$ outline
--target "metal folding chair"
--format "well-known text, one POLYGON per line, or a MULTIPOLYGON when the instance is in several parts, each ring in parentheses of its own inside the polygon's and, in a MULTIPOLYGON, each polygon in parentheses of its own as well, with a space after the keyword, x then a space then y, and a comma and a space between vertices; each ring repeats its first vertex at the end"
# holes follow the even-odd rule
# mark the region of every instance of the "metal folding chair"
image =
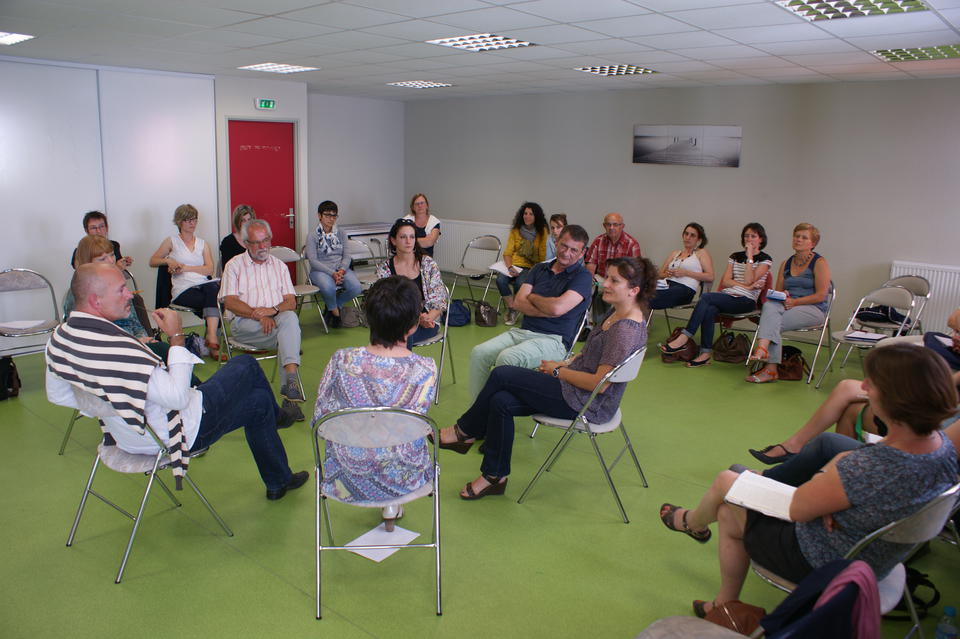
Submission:
MULTIPOLYGON (((166 455, 166 446, 149 425, 144 423, 143 432, 149 435, 158 447, 158 452, 154 455, 127 453, 115 445, 105 445, 102 441, 97 448, 97 453, 66 543, 68 547, 72 546, 88 497, 93 495, 133 521, 133 527, 124 551, 115 582, 119 584, 123 576, 154 482, 157 482, 176 507, 182 505, 158 475, 158 471, 168 467, 169 461, 166 455), (135 474, 143 473, 149 478, 135 516, 92 488, 97 471, 101 465, 120 473, 135 474)), ((232 531, 206 498, 187 471, 183 477, 186 483, 196 494, 199 499, 228 536, 234 536, 232 531)), ((102 401, 102 410, 96 417, 103 418, 113 414, 113 409, 102 401)), ((202 454, 206 450, 193 452, 190 457, 202 454)), ((75 390, 76 395, 84 391, 75 390)))
POLYGON ((453 383, 456 383, 454 360, 452 353, 452 348, 448 341, 449 315, 449 310, 452 300, 451 295, 451 291, 447 288, 447 310, 444 314, 443 329, 434 336, 413 344, 413 348, 420 348, 434 345, 440 342, 441 346, 441 351, 438 363, 438 368, 436 390, 434 400, 434 404, 440 404, 440 391, 442 383, 442 376, 444 365, 444 354, 447 353, 450 361, 450 369, 453 383))
POLYGON ((281 246, 275 246, 270 249, 270 254, 287 264, 295 263, 303 283, 293 285, 296 299, 296 312, 299 318, 301 307, 309 297, 316 306, 324 332, 329 333, 320 305, 319 298, 320 289, 309 281, 309 274, 304 265, 306 258, 289 247, 281 246))
POLYGON ((689 310, 693 310, 696 306, 700 298, 704 293, 708 293, 712 291, 713 282, 707 282, 701 281, 694 299, 690 303, 662 309, 667 326, 668 334, 672 332, 672 327, 670 323, 670 319, 682 319, 683 316, 671 315, 669 311, 689 310))
POLYGON ((35 308, 39 308, 45 304, 36 300, 22 297, 28 292, 45 290, 49 292, 53 312, 39 311, 45 316, 41 317, 30 316, 0 319, 0 356, 13 356, 41 352, 45 349, 45 341, 23 338, 31 338, 52 333, 60 323, 60 315, 53 287, 48 279, 36 271, 20 268, 11 268, 0 271, 0 294, 17 297, 4 304, 8 308, 15 308, 20 312, 30 313, 35 308))
MULTIPOLYGON (((327 500, 338 498, 323 491, 324 457, 321 453, 321 440, 345 446, 373 449, 394 447, 432 436, 432 442, 439 442, 439 432, 433 420, 426 416, 406 409, 389 407, 370 407, 339 410, 324 416, 317 421, 312 430, 312 437, 316 470, 316 521, 315 534, 316 570, 316 618, 321 620, 321 552, 334 550, 429 549, 434 550, 436 594, 436 615, 442 615, 441 594, 441 563, 439 477, 440 470, 436 445, 431 445, 432 453, 429 459, 432 480, 410 493, 393 499, 388 503, 366 504, 362 506, 380 508, 387 505, 406 503, 425 496, 433 497, 433 516, 432 535, 430 543, 339 546, 335 544, 327 500), (323 545, 322 528, 326 528, 330 545, 323 545)), ((388 454, 376 461, 388 465, 392 459, 388 454)))
POLYGON ((475 299, 472 289, 472 280, 487 280, 483 295, 481 299, 484 300, 489 290, 491 282, 495 279, 496 274, 487 267, 492 264, 496 263, 500 258, 502 247, 500 239, 493 235, 482 235, 474 238, 468 243, 464 250, 459 267, 454 270, 454 280, 451 289, 451 295, 461 277, 466 279, 471 299, 475 299))
POLYGON ((630 523, 617 490, 610 473, 626 451, 631 457, 645 488, 648 484, 622 421, 622 413, 620 407, 610 420, 604 423, 594 423, 587 420, 585 414, 598 394, 610 383, 617 382, 626 383, 636 378, 645 354, 646 346, 641 346, 600 379, 584 406, 573 420, 557 418, 542 414, 536 414, 531 417, 538 424, 564 429, 562 436, 518 499, 518 503, 522 503, 542 474, 551 469, 565 449, 574 435, 581 432, 588 435, 606 480, 618 507, 624 523, 630 523), (614 431, 619 430, 624 440, 624 445, 612 463, 608 466, 596 441, 597 435, 614 431))
MULTIPOLYGON (((898 286, 908 289, 914 296, 915 305, 910 326, 901 335, 906 335, 912 332, 922 334, 921 316, 925 307, 931 296, 931 289, 929 281, 922 276, 914 275, 904 275, 887 280, 881 287, 893 287, 898 286)), ((873 331, 896 331, 899 326, 896 322, 885 322, 861 321, 860 325, 873 331)))

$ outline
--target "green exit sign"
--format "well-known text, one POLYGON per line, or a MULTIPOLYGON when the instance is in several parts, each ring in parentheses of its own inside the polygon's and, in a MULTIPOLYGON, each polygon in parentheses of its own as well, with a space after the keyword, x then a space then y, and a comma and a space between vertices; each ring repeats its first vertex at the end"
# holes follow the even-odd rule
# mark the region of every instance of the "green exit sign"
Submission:
POLYGON ((267 99, 259 98, 255 100, 255 105, 256 109, 261 110, 272 110, 276 109, 277 103, 276 99, 267 99))

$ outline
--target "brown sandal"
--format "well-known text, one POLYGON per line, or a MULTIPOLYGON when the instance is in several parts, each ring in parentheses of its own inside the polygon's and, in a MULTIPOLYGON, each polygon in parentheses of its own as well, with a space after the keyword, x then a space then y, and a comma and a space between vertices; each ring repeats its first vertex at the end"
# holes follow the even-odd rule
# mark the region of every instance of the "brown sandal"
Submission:
POLYGON ((461 499, 468 500, 473 500, 480 499, 486 496, 497 495, 504 495, 508 479, 504 477, 492 476, 484 474, 482 476, 490 485, 482 489, 478 492, 473 491, 472 482, 468 482, 465 486, 466 495, 460 494, 461 499))
POLYGON ((692 530, 687 523, 687 516, 690 510, 685 510, 682 519, 682 528, 677 528, 674 524, 674 514, 682 507, 667 503, 661 505, 660 513, 660 517, 665 526, 672 531, 683 532, 701 544, 708 542, 712 535, 709 528, 699 531, 692 530))
POLYGON ((778 373, 774 370, 772 372, 764 367, 757 372, 747 376, 744 381, 758 384, 778 381, 778 373))
POLYGON ((438 441, 437 446, 442 449, 448 449, 460 454, 466 454, 470 449, 475 441, 466 441, 470 437, 465 433, 464 433, 456 423, 453 427, 457 440, 454 442, 448 442, 438 441))

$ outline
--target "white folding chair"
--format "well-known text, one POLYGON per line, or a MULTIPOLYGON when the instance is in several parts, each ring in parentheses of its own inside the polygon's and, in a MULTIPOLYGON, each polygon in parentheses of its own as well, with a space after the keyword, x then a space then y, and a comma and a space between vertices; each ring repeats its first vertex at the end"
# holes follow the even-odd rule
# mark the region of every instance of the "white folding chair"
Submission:
POLYGON ((452 348, 448 341, 449 315, 449 309, 452 301, 450 289, 447 289, 447 310, 444 314, 443 326, 441 330, 434 336, 413 344, 413 348, 420 348, 434 345, 440 342, 441 346, 441 350, 438 362, 438 368, 436 388, 434 399, 434 404, 439 404, 440 400, 440 392, 442 381, 442 376, 444 365, 444 354, 447 353, 450 361, 450 369, 453 383, 456 383, 454 360, 452 353, 452 348))
MULTIPOLYGON (((321 620, 321 552, 334 550, 433 549, 435 558, 436 614, 441 616, 441 566, 439 480, 440 469, 436 446, 431 444, 432 452, 428 460, 431 480, 418 489, 384 503, 366 504, 360 506, 379 508, 393 504, 403 504, 425 496, 433 497, 433 516, 432 535, 430 543, 339 546, 335 544, 327 499, 338 500, 337 496, 323 492, 324 457, 321 453, 321 440, 345 446, 368 449, 389 448, 420 440, 432 435, 432 442, 439 442, 439 432, 433 420, 426 416, 406 409, 389 407, 370 407, 339 410, 324 416, 317 421, 312 430, 312 434, 316 471, 316 522, 315 533, 316 569, 316 618, 321 620), (321 529, 325 528, 331 544, 324 546, 321 529)), ((392 457, 386 456, 376 462, 386 464, 392 463, 392 457)))
POLYGON ((667 325, 668 335, 673 330, 670 323, 670 319, 685 319, 685 316, 671 315, 670 311, 693 310, 704 293, 708 293, 712 291, 713 282, 709 282, 701 281, 696 294, 690 303, 662 309, 667 325))
POLYGON ((866 294, 860 301, 852 313, 844 330, 832 332, 832 339, 835 343, 829 359, 818 380, 816 388, 819 388, 839 349, 843 345, 850 346, 840 368, 844 368, 847 357, 855 347, 862 355, 862 350, 868 350, 876 345, 877 341, 859 339, 849 336, 862 325, 856 316, 860 310, 874 306, 887 306, 898 310, 905 311, 903 321, 894 328, 894 338, 904 334, 915 304, 914 296, 908 289, 898 286, 878 288, 866 294))
MULTIPOLYGON (((269 378, 272 383, 275 379, 279 363, 278 351, 276 347, 267 349, 241 342, 228 333, 228 326, 223 311, 222 304, 218 304, 219 320, 221 335, 226 351, 228 360, 234 357, 235 350, 241 354, 249 354, 259 361, 273 360, 273 367, 269 378)), ((300 383, 301 393, 303 393, 302 381, 300 383)), ((298 374, 297 379, 300 379, 298 374)))
POLYGON ((303 304, 310 297, 318 311, 323 329, 325 333, 329 333, 319 301, 320 289, 309 280, 309 274, 304 265, 306 258, 289 247, 281 246, 275 246, 270 249, 270 254, 287 264, 295 263, 298 270, 299 276, 303 278, 303 283, 293 285, 296 299, 296 311, 298 318, 303 304))
POLYGON ((43 316, 38 318, 32 316, 0 319, 0 356, 14 356, 44 351, 45 342, 34 339, 24 339, 52 333, 60 323, 60 315, 53 287, 47 278, 34 270, 19 268, 11 268, 0 271, 0 293, 17 298, 5 303, 5 307, 18 309, 18 312, 32 312, 33 308, 40 308, 46 304, 30 298, 28 291, 48 290, 53 312, 39 311, 43 316), (30 311, 21 311, 21 309, 31 309, 30 311))
MULTIPOLYGON (((159 449, 155 455, 127 453, 115 445, 108 445, 102 441, 97 448, 97 453, 82 496, 79 506, 65 546, 72 546, 88 498, 91 494, 134 521, 133 527, 121 560, 115 583, 120 583, 142 519, 155 480, 177 508, 182 505, 158 475, 158 471, 168 467, 169 460, 166 454, 166 446, 149 425, 145 423, 142 432, 149 435, 159 449), (149 478, 135 516, 92 488, 97 471, 101 464, 116 472, 131 474, 145 474, 149 478)), ((115 414, 110 405, 82 391, 74 389, 74 393, 85 407, 83 412, 101 419, 115 414), (81 399, 85 394, 87 398, 85 402, 81 399), (91 410, 94 405, 97 409, 91 410)), ((228 536, 233 536, 233 532, 202 493, 187 471, 183 478, 228 536)), ((191 453, 190 457, 199 456, 204 450, 191 453)))
MULTIPOLYGON (((908 289, 914 296, 915 304, 910 325, 901 335, 906 335, 912 332, 922 333, 921 316, 925 307, 931 296, 931 289, 929 281, 924 277, 916 275, 904 275, 887 280, 881 287, 894 287, 898 286, 908 289)), ((860 325, 873 331, 896 331, 900 324, 892 321, 886 322, 860 321, 860 325)))
MULTIPOLYGON (((894 543, 911 545, 910 549, 904 556, 904 560, 914 553, 918 546, 932 539, 938 535, 957 506, 960 484, 956 484, 930 501, 913 514, 888 524, 863 537, 844 555, 844 559, 855 559, 871 544, 878 540, 894 543)), ((898 563, 884 578, 878 581, 881 615, 890 612, 902 598, 906 600, 908 610, 913 624, 905 637, 909 638, 916 630, 922 639, 923 635, 914 603, 906 584, 906 569, 903 563, 898 563)), ((796 585, 754 562, 750 562, 754 572, 768 583, 785 592, 792 592, 796 585)))
POLYGON ((454 270, 454 280, 451 289, 451 295, 454 290, 460 277, 466 278, 471 299, 475 299, 472 289, 472 281, 486 278, 487 282, 481 299, 484 300, 489 290, 491 282, 495 279, 496 273, 488 269, 489 265, 496 263, 500 258, 502 247, 500 239, 493 235, 482 235, 474 238, 468 243, 464 250, 459 267, 454 270))
POLYGON ((610 383, 628 383, 637 377, 647 346, 642 346, 629 355, 619 364, 607 373, 597 384, 584 406, 573 420, 552 417, 544 414, 536 414, 531 417, 536 423, 563 429, 564 433, 518 499, 518 503, 522 503, 531 489, 545 471, 549 471, 566 448, 573 436, 580 432, 588 435, 609 487, 617 504, 624 523, 630 523, 610 473, 626 451, 629 453, 643 483, 644 487, 648 485, 627 432, 622 423, 622 413, 619 407, 613 417, 605 423, 594 423, 586 419, 585 414, 599 393, 610 383), (596 441, 597 435, 614 431, 619 430, 624 440, 624 445, 612 463, 608 466, 596 441))

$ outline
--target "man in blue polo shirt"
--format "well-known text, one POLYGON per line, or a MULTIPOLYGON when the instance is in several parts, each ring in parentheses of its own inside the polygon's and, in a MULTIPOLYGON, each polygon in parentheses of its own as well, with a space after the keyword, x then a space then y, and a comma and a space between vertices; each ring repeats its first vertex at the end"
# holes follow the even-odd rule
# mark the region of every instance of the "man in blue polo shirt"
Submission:
POLYGON ((589 302, 592 289, 592 277, 581 261, 590 237, 580 225, 568 225, 556 243, 556 258, 533 267, 514 298, 514 308, 522 312, 524 317, 520 328, 514 328, 473 348, 470 358, 470 389, 473 397, 478 396, 494 366, 509 365, 533 368, 543 360, 561 361, 576 337, 575 332, 589 302))

